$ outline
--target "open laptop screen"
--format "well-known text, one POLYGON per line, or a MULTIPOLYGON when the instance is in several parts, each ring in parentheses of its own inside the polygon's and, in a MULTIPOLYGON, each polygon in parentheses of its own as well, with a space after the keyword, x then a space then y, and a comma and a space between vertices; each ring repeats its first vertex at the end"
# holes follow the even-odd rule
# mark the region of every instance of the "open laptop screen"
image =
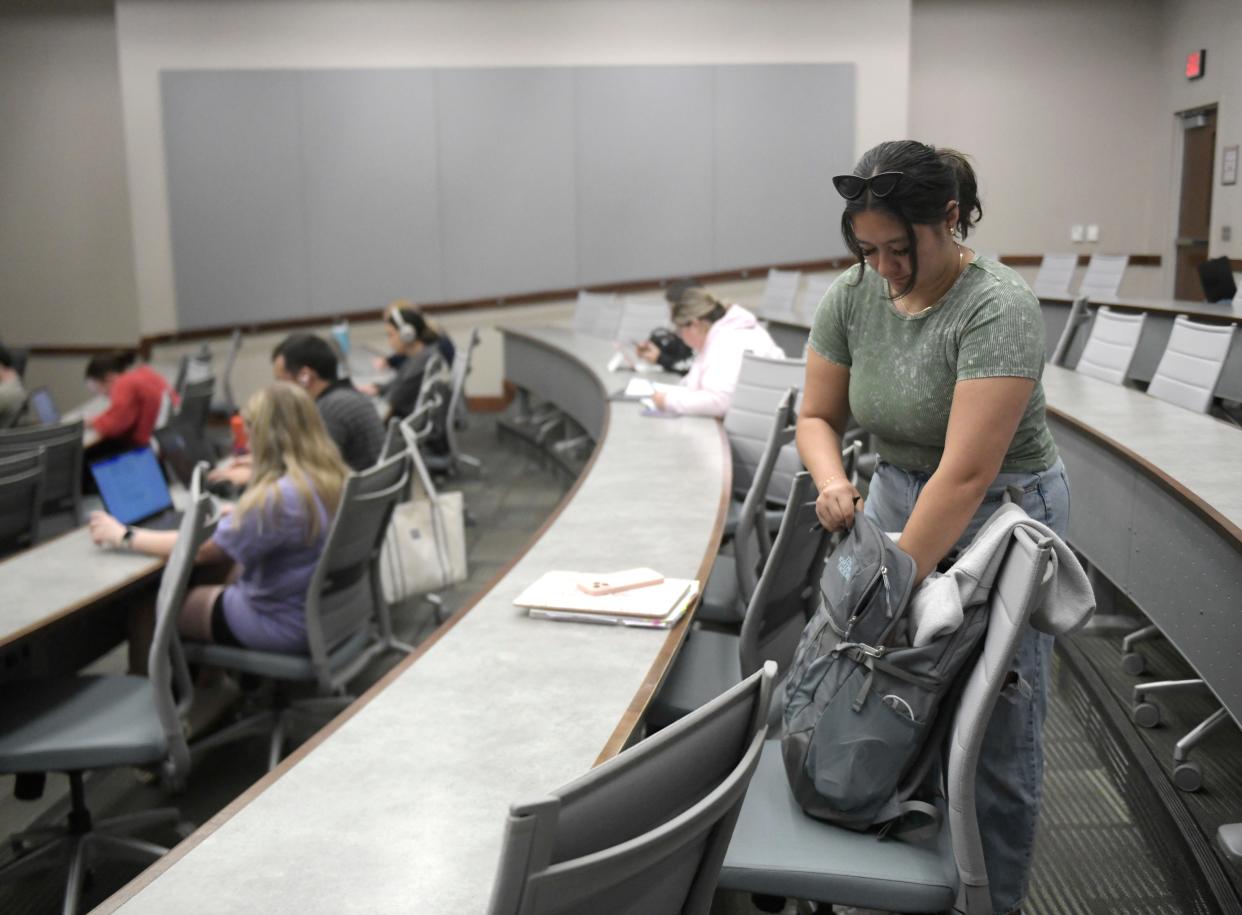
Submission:
POLYGON ((168 486, 154 453, 150 448, 140 448, 91 464, 90 468, 107 511, 123 524, 135 524, 171 508, 172 502, 168 486))
POLYGON ((60 421, 61 415, 55 404, 50 391, 45 387, 40 387, 31 392, 29 402, 40 423, 46 425, 54 425, 60 421))

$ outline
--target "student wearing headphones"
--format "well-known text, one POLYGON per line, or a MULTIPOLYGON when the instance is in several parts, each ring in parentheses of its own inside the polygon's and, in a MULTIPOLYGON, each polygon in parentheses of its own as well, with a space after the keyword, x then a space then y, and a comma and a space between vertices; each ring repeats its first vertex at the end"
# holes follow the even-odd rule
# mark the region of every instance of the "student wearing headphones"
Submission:
POLYGON ((94 355, 87 365, 85 374, 88 387, 95 393, 101 393, 109 399, 109 407, 89 422, 101 441, 91 447, 91 459, 148 445, 167 399, 169 406, 176 406, 178 398, 165 378, 147 364, 133 366, 136 355, 133 351, 94 355))
POLYGON ((396 377, 390 382, 380 385, 360 385, 358 389, 366 394, 382 396, 389 406, 390 415, 400 418, 410 415, 416 405, 428 364, 434 354, 444 352, 441 335, 436 332, 417 309, 397 302, 390 306, 385 312, 385 330, 394 356, 404 357, 396 369, 396 377))
MULTIPOLYGON (((435 323, 423 316, 423 320, 436 335, 436 344, 446 364, 452 366, 455 356, 455 346, 449 335, 435 323)), ((397 371, 407 358, 404 352, 394 351, 386 357, 375 359, 375 368, 380 371, 388 370, 397 371)), ((414 303, 407 299, 398 299, 389 303, 384 312, 399 310, 406 312, 410 312, 422 315, 421 309, 414 303)))

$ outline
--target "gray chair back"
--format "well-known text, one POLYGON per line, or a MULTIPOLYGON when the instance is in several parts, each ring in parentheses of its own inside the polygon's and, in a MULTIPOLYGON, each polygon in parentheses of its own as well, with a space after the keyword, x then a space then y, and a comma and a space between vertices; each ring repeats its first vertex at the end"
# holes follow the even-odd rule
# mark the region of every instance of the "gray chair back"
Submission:
MULTIPOLYGON (((395 505, 404 498, 408 487, 410 470, 409 456, 403 451, 363 472, 351 473, 347 479, 322 552, 308 588, 306 607, 307 635, 311 658, 322 692, 331 692, 352 675, 353 670, 336 669, 330 656, 334 650, 366 629, 372 621, 379 619, 379 609, 383 604, 379 561, 385 534, 395 505)), ((340 663, 351 663, 357 656, 351 656, 340 663)))
POLYGON ((1106 307, 1097 309, 1089 337, 1075 367, 1075 371, 1121 386, 1127 379, 1142 331, 1145 314, 1128 314, 1116 312, 1106 307))
POLYGON ((180 788, 190 767, 190 756, 181 719, 192 698, 193 687, 177 633, 177 621, 188 587, 198 549, 214 533, 218 519, 212 516, 212 499, 202 490, 200 469, 191 488, 191 497, 182 517, 176 542, 164 568, 156 600, 156 623, 148 660, 148 676, 153 685, 160 725, 170 748, 161 772, 166 784, 180 788))
POLYGON ((772 548, 772 539, 767 517, 767 495, 770 481, 782 448, 792 442, 796 429, 796 404, 798 389, 792 386, 781 399, 773 416, 768 440, 752 478, 752 482, 740 511, 734 536, 734 553, 739 595, 743 605, 748 603, 755 590, 761 569, 766 561, 772 548))
POLYGON ((465 425, 467 414, 467 402, 465 392, 466 382, 471 370, 474 353, 480 342, 480 333, 478 328, 473 328, 465 347, 456 351, 452 366, 452 384, 449 402, 445 432, 451 456, 456 459, 460 453, 457 437, 458 428, 465 425))
POLYGON ((620 324, 622 307, 620 297, 614 293, 598 293, 581 290, 578 294, 574 312, 572 326, 575 333, 610 340, 617 339, 617 330, 620 324))
POLYGON ((215 378, 210 376, 196 380, 186 382, 173 422, 185 429, 202 434, 206 428, 215 387, 215 378))
POLYGON ((1116 298, 1128 264, 1128 255, 1111 255, 1092 254, 1077 295, 1091 300, 1110 299, 1116 298))
POLYGON ((1051 578, 1056 574, 1049 561, 1052 550, 1050 538, 1036 538, 1023 527, 1015 528, 989 597, 989 621, 981 656, 969 675, 955 714, 949 748, 947 790, 949 825, 960 878, 958 911, 985 912, 991 909, 981 836, 976 813, 975 782, 976 765, 987 725, 1011 666, 1012 659, 1027 629, 1031 612, 1045 598, 1051 578))
POLYGON ((749 675, 760 669, 769 659, 777 665, 777 683, 784 676, 791 662, 802 632, 817 608, 820 598, 819 580, 832 535, 819 524, 815 513, 816 485, 809 472, 802 472, 794 478, 780 527, 762 574, 747 607, 741 630, 739 653, 742 675, 749 675))
POLYGON ((832 275, 808 275, 805 286, 799 301, 799 308, 805 314, 812 316, 837 277, 832 275))
POLYGON ((31 545, 37 541, 42 510, 45 472, 45 450, 40 447, 32 451, 0 457, 0 553, 5 553, 31 545))
POLYGON ((654 328, 670 328, 670 306, 663 297, 641 296, 625 296, 619 323, 613 338, 623 344, 628 344, 648 340, 654 328))
POLYGON ((1078 262, 1078 255, 1071 253, 1045 253, 1031 290, 1038 296, 1068 297, 1070 285, 1078 262))
POLYGON ((80 419, 51 426, 24 427, 10 430, 0 430, 0 457, 26 452, 40 448, 45 449, 46 459, 43 492, 43 511, 48 514, 71 509, 76 520, 81 520, 81 484, 83 472, 83 437, 84 421, 80 419))
POLYGON ((232 373, 236 360, 241 348, 243 334, 241 328, 235 328, 232 332, 221 375, 219 380, 221 388, 220 396, 212 406, 213 410, 230 415, 238 411, 239 406, 234 394, 232 383, 232 373))
POLYGON ((534 915, 575 912, 628 912, 661 915, 708 913, 727 846, 766 734, 765 722, 774 671, 767 667, 695 711, 544 798, 512 806, 489 908, 490 915, 534 915))
POLYGON ((1064 366, 1068 352, 1077 333, 1079 326, 1086 322, 1089 318, 1087 298, 1079 295, 1072 303, 1068 317, 1052 353, 1049 358, 1049 362, 1055 365, 1064 366))
POLYGON ((762 305, 765 310, 776 312, 793 312, 797 299, 802 275, 800 271, 791 271, 775 269, 769 269, 762 298, 762 305))
MULTIPOLYGON (((771 358, 745 353, 729 409, 723 420, 732 453, 733 491, 738 497, 745 498, 768 439, 773 417, 782 398, 790 388, 801 385, 805 372, 805 360, 771 358)), ((781 469, 779 462, 772 483, 782 497, 788 491, 789 479, 780 487, 781 469)))
POLYGON ((1206 413, 1211 404, 1215 390, 1231 346, 1234 330, 1233 324, 1211 325, 1193 322, 1185 315, 1177 315, 1163 354, 1146 392, 1158 398, 1201 413, 1206 413))

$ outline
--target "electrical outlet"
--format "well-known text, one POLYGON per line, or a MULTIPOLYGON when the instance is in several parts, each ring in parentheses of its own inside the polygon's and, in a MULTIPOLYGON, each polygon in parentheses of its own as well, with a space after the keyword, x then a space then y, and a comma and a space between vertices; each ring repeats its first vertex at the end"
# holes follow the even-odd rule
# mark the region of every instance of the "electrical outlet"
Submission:
POLYGON ((1071 226, 1070 238, 1073 243, 1081 243, 1084 239, 1084 227, 1080 224, 1075 224, 1071 226))
POLYGON ((1099 242, 1099 226, 1096 224, 1089 224, 1086 228, 1086 240, 1089 242, 1099 242))
POLYGON ((1227 242, 1231 241, 1232 233, 1231 227, 1227 225, 1221 226, 1221 241, 1227 242))

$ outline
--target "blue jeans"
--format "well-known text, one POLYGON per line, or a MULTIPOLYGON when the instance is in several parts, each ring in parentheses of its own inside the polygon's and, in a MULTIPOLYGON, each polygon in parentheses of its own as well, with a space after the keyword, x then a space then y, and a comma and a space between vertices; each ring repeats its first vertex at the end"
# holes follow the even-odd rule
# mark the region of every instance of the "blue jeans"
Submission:
MULTIPOLYGON (((1029 694, 1018 683, 1005 688, 988 724, 979 758, 976 779, 977 811, 994 913, 1007 913, 1021 905, 1026 891, 1034 844, 1043 775, 1042 727, 1046 714, 1052 637, 1029 627, 1018 647, 1013 667, 1030 687, 1029 694)), ((1015 486, 1022 492, 1021 506, 1033 519, 1041 521, 1063 539, 1067 533, 1070 505, 1069 485, 1061 459, 1042 473, 1002 473, 997 476, 956 547, 965 547, 985 521, 1001 505, 1008 487, 1015 486)), ((872 481, 864 512, 888 531, 902 531, 930 475, 908 471, 880 462, 872 481)))

